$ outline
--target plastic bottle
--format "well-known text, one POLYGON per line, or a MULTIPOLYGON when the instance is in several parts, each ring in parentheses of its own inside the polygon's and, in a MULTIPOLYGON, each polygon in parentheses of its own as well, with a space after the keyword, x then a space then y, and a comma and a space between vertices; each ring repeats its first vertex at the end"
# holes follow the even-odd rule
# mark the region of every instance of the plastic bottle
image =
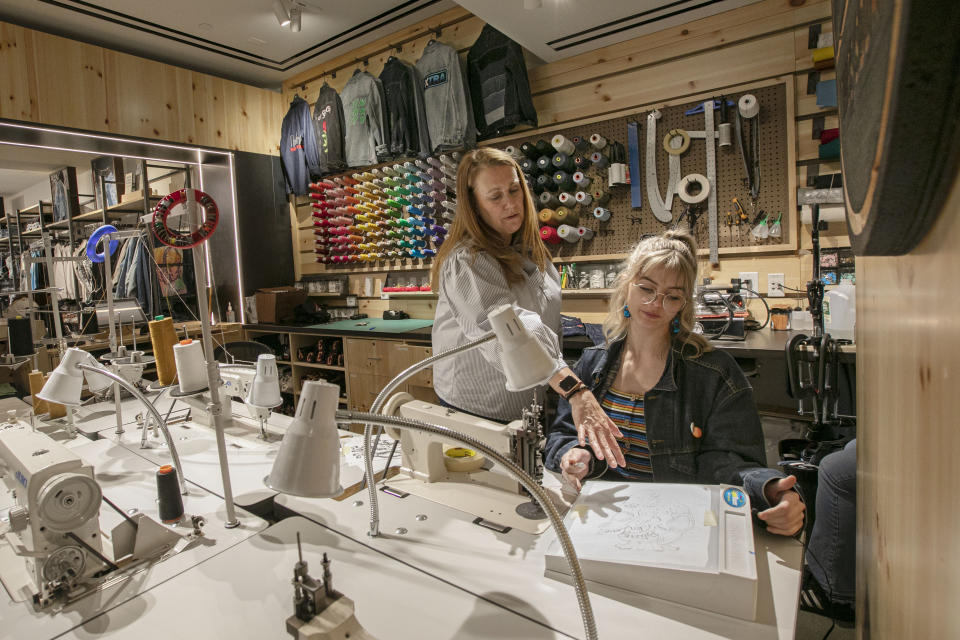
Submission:
POLYGON ((227 307, 225 316, 226 318, 226 322, 236 322, 236 318, 235 313, 232 307, 232 303, 228 302, 228 306, 227 307))
POLYGON ((856 299, 855 286, 848 280, 843 280, 837 288, 827 292, 824 301, 824 319, 826 328, 836 331, 853 331, 855 327, 856 299))

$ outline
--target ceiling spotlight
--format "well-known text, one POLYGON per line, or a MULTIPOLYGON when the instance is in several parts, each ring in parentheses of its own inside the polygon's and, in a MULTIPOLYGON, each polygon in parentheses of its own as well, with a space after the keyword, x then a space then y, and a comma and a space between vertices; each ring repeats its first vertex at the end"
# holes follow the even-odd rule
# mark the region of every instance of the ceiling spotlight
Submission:
POLYGON ((291 23, 291 16, 285 4, 282 0, 273 0, 272 6, 275 16, 282 27, 288 27, 291 23))
POLYGON ((290 28, 292 32, 300 32, 301 30, 302 5, 294 1, 290 10, 290 28))

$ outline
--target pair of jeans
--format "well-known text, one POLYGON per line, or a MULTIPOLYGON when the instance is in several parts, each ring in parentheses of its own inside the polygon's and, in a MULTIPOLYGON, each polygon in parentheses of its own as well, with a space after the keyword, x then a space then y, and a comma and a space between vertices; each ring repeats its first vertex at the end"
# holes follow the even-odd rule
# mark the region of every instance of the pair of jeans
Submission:
POLYGON ((856 558, 856 441, 854 438, 843 449, 825 456, 819 466, 816 502, 816 519, 813 525, 808 546, 806 563, 811 573, 833 602, 853 604, 855 594, 856 558))

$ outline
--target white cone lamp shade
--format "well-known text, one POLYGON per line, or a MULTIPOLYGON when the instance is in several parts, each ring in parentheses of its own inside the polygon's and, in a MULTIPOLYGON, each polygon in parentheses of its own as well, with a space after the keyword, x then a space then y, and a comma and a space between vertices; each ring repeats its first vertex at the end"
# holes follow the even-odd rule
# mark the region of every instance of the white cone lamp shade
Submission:
POLYGON ((177 376, 179 383, 180 392, 186 394, 201 391, 208 386, 206 371, 206 361, 202 345, 199 341, 189 340, 184 340, 173 347, 177 376))
POLYGON ((339 496, 343 491, 339 478, 340 464, 340 445, 335 416, 339 398, 339 386, 321 381, 305 381, 303 386, 295 417, 285 433, 276 459, 270 474, 264 482, 268 487, 281 493, 305 497, 324 498, 339 496))
POLYGON ((502 348, 501 362, 507 379, 506 386, 507 390, 516 392, 546 384, 560 367, 558 360, 550 355, 518 318, 515 309, 510 305, 504 305, 491 312, 488 316, 492 327, 502 348))
MULTIPOLYGON (((115 383, 111 379, 101 374, 86 370, 83 371, 87 383, 88 389, 93 393, 98 393, 103 391, 115 383)), ((102 369, 102 366, 93 356, 86 352, 83 353, 87 353, 88 359, 84 364, 89 364, 102 369)))
POLYGON ((250 385, 249 391, 245 401, 247 405, 257 408, 263 408, 267 409, 276 407, 282 404, 282 400, 279 383, 279 379, 275 356, 271 354, 261 354, 258 358, 255 375, 250 385))
MULTIPOLYGON (((95 359, 87 352, 75 347, 66 350, 63 358, 41 390, 36 396, 42 400, 68 406, 78 406, 81 401, 81 395, 85 372, 76 365, 83 364, 99 366, 95 359)), ((92 372, 86 372, 87 384, 91 391, 96 392, 102 391, 112 383, 109 378, 92 372)))

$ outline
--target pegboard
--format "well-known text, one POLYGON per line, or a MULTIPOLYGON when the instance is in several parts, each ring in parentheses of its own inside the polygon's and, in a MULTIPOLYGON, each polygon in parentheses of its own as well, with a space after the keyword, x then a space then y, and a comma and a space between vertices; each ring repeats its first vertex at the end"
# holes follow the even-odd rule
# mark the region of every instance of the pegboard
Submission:
MULTIPOLYGON (((760 187, 755 208, 751 205, 744 166, 733 131, 733 145, 723 149, 716 147, 718 238, 719 249, 737 250, 758 247, 781 248, 792 241, 794 215, 790 210, 788 127, 793 125, 788 119, 786 84, 777 84, 726 94, 727 99, 735 104, 728 109, 728 121, 733 123, 738 99, 745 93, 754 94, 760 104, 759 127, 760 187), (750 224, 761 210, 767 213, 771 222, 781 215, 781 236, 758 240, 750 232, 750 224), (735 196, 743 205, 749 218, 743 225, 725 225, 725 212, 734 210, 732 200, 735 196)), ((685 203, 674 194, 672 206, 673 221, 661 222, 653 215, 648 198, 645 177, 647 110, 633 115, 565 129, 551 130, 550 134, 534 136, 528 139, 511 139, 510 144, 518 148, 525 142, 549 141, 557 133, 569 139, 600 134, 609 142, 618 142, 627 148, 627 122, 638 122, 642 209, 631 207, 630 186, 608 186, 608 170, 589 168, 584 172, 592 178, 591 190, 600 187, 612 195, 605 206, 613 213, 609 221, 602 222, 592 217, 593 206, 574 208, 580 215, 580 225, 596 231, 592 239, 550 246, 551 252, 557 258, 591 257, 627 253, 643 235, 660 233, 675 226, 686 227, 686 220, 680 220, 685 203)), ((660 193, 664 197, 669 177, 669 158, 662 145, 667 132, 675 128, 704 131, 704 116, 702 112, 688 116, 685 112, 702 104, 703 100, 659 108, 662 116, 657 122, 657 175, 660 193)), ((706 174, 706 146, 703 137, 691 139, 690 149, 681 156, 681 177, 693 173, 706 174)), ((703 210, 694 231, 699 247, 704 250, 709 246, 707 201, 703 201, 703 210)), ((719 122, 719 111, 714 111, 714 128, 719 122)))

